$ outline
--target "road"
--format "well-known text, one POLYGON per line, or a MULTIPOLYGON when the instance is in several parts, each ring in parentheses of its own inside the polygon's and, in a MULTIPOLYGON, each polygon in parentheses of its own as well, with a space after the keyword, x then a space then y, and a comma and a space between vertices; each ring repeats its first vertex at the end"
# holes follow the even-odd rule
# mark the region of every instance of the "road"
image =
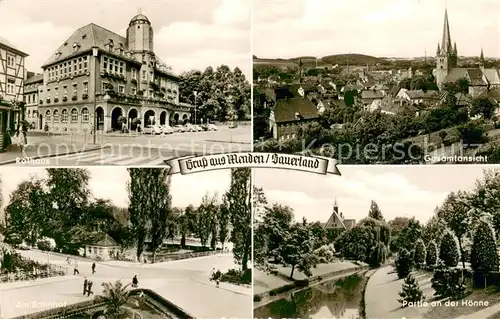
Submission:
MULTIPOLYGON (((105 165, 148 166, 163 165, 165 159, 194 155, 247 151, 251 151, 251 134, 249 125, 242 125, 234 129, 222 127, 217 131, 176 133, 162 136, 141 135, 131 134, 103 135, 97 136, 97 142, 104 148, 90 151, 85 146, 92 141, 92 136, 77 135, 73 136, 67 135, 51 136, 41 133, 33 132, 28 137, 29 146, 24 154, 20 153, 16 154, 8 153, 0 154, 0 162, 18 157, 25 157, 44 156, 48 154, 63 154, 58 156, 49 157, 47 162, 30 163, 30 166, 52 166, 105 165), (84 153, 81 149, 87 149, 84 153)), ((10 163, 6 165, 27 165, 16 163, 10 163)))
MULTIPOLYGON (((153 264, 142 264, 114 261, 98 263, 96 269, 96 274, 91 274, 91 261, 79 259, 78 263, 80 274, 75 276, 70 275, 22 283, 5 283, 0 285, 1 317, 6 318, 47 310, 54 307, 85 301, 92 297, 83 296, 83 281, 85 277, 91 278, 94 283, 93 290, 96 295, 102 292, 102 283, 120 280, 125 283, 130 283, 133 275, 137 274, 139 281, 139 287, 152 289, 164 297, 198 318, 220 318, 225 317, 252 318, 252 293, 250 288, 245 288, 224 283, 218 288, 208 280, 212 266, 223 271, 235 267, 232 255, 220 255, 153 264)), ((36 251, 19 251, 25 256, 41 262, 48 262, 47 254, 36 251)), ((66 257, 52 254, 49 263, 67 266, 66 257)))

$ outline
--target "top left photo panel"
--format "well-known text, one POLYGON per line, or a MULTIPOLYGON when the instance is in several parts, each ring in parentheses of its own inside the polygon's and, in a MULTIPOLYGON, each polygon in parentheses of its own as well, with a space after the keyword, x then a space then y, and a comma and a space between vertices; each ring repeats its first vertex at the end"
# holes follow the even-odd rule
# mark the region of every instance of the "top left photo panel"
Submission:
POLYGON ((179 157, 252 151, 251 104, 250 0, 145 1, 83 0, 74 1, 0 0, 0 165, 28 166, 94 166, 99 165, 150 166, 165 165, 165 161, 179 157))

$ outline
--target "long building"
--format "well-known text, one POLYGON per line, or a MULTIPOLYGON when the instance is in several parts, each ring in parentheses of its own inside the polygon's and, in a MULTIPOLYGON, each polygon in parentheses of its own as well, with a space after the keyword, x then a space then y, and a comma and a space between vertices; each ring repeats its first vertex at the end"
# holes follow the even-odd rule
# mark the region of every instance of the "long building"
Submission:
POLYGON ((16 47, 4 38, 0 37, 0 151, 6 148, 10 143, 9 131, 13 130, 16 126, 15 122, 19 121, 20 104, 23 100, 24 81, 26 72, 25 69, 25 59, 28 55, 16 47))
POLYGON ((25 119, 31 124, 31 129, 42 130, 43 128, 43 116, 39 113, 38 109, 40 97, 43 93, 43 74, 34 74, 33 76, 29 76, 25 81, 24 94, 24 102, 26 103, 25 114, 25 119))
POLYGON ((96 125, 95 129, 107 131, 120 130, 125 120, 129 129, 134 129, 138 123, 144 126, 150 124, 174 124, 188 121, 190 117, 190 107, 179 103, 179 77, 173 74, 167 66, 154 53, 154 32, 150 21, 144 14, 138 14, 131 19, 125 37, 92 23, 77 29, 54 53, 43 66, 43 92, 39 98, 38 105, 39 121, 43 126, 47 125, 51 128, 85 131, 96 125))

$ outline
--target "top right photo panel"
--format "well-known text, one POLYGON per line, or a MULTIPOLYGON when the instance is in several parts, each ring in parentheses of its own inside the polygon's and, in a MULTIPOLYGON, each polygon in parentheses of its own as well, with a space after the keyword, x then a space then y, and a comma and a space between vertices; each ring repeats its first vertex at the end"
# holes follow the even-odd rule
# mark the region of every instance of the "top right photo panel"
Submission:
POLYGON ((348 0, 255 0, 253 7, 253 83, 254 151, 324 156, 334 159, 341 164, 500 164, 500 0, 439 0, 348 0))

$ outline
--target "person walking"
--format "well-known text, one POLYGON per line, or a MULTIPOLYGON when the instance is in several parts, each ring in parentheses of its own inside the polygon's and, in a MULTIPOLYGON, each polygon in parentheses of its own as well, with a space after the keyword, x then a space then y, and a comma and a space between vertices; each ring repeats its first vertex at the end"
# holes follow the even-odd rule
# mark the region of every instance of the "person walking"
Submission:
POLYGON ((77 260, 76 262, 75 260, 74 269, 74 275, 79 275, 78 264, 77 260))
POLYGON ((138 286, 138 282, 137 275, 134 275, 133 279, 132 280, 132 286, 133 288, 137 288, 138 286))
POLYGON ((209 280, 212 281, 215 279, 215 275, 216 271, 214 267, 211 271, 209 280))
POLYGON ((222 275, 220 271, 221 270, 217 270, 215 273, 215 277, 216 287, 219 288, 220 279, 222 275))
POLYGON ((90 296, 92 293, 92 295, 94 294, 92 290, 93 283, 92 280, 89 279, 87 285, 87 296, 90 296))
POLYGON ((24 146, 26 146, 28 145, 27 138, 27 134, 29 127, 29 125, 27 121, 23 120, 21 125, 22 135, 24 143, 24 146))
POLYGON ((92 274, 95 274, 95 270, 96 266, 95 262, 93 262, 92 267, 92 274))
POLYGON ((88 282, 87 278, 85 277, 84 283, 83 294, 85 296, 87 292, 88 282))

